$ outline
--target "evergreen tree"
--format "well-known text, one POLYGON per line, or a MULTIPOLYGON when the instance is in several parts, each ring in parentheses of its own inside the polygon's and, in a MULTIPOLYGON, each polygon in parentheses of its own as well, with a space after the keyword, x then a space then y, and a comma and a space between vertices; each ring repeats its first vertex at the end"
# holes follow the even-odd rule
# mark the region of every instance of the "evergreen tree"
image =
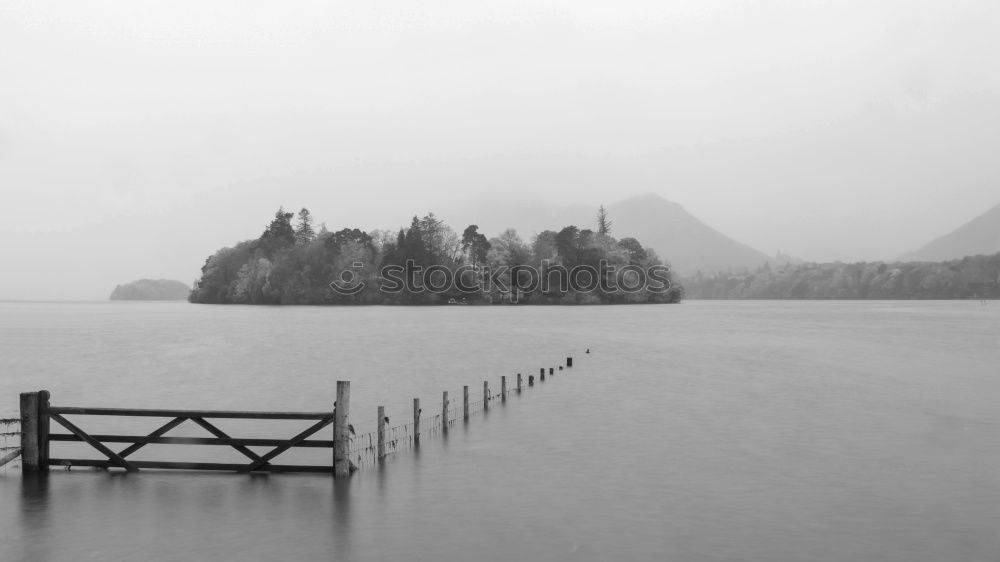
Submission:
POLYGON ((281 206, 269 225, 259 238, 260 248, 266 255, 270 255, 276 251, 295 244, 296 238, 295 231, 291 224, 291 220, 295 214, 287 212, 281 206))
POLYGON ((297 243, 302 244, 306 244, 312 241, 315 237, 315 232, 312 226, 312 218, 310 213, 307 208, 302 208, 298 215, 299 220, 295 230, 295 238, 297 243))
POLYGON ((478 263, 485 262, 491 246, 485 235, 478 232, 478 225, 469 225, 463 232, 461 244, 462 248, 467 254, 469 259, 473 264, 478 263))
POLYGON ((441 263, 440 254, 443 248, 443 222, 432 213, 429 213, 419 220, 419 226, 424 248, 424 254, 427 260, 426 264, 441 263))
POLYGON ((405 236, 401 247, 402 251, 401 253, 404 260, 413 260, 414 263, 420 265, 426 265, 426 255, 422 229, 421 228, 420 220, 416 215, 412 219, 410 227, 405 232, 405 236))
POLYGON ((610 235, 610 233, 613 221, 609 220, 605 207, 601 205, 598 210, 597 219, 598 233, 601 235, 606 236, 610 235))

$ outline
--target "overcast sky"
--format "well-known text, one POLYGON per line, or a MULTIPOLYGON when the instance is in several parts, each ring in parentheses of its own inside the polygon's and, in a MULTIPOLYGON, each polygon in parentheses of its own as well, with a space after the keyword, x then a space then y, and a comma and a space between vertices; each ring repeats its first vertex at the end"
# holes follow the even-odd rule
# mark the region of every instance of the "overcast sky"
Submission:
POLYGON ((115 284, 139 277, 176 277, 190 283, 205 257, 219 246, 256 235, 278 204, 327 210, 316 215, 334 225, 395 228, 409 215, 496 199, 496 186, 482 187, 470 176, 448 180, 454 166, 491 178, 503 167, 540 159, 626 170, 615 184, 577 181, 580 170, 548 168, 544 191, 529 181, 504 186, 503 196, 537 204, 602 203, 650 190, 676 201, 717 229, 770 255, 779 249, 809 259, 890 259, 950 230, 1000 202, 996 155, 1000 146, 1000 1, 594 1, 590 0, 297 2, 217 1, 52 2, 0 0, 0 206, 0 249, 5 263, 0 298, 104 298, 115 284), (303 174, 331 178, 326 188, 307 192, 312 200, 289 200, 259 187, 272 177, 276 186, 303 174), (256 216, 250 231, 230 231, 224 220, 214 227, 185 210, 228 200, 233 208, 217 212, 256 216), (402 164, 434 169, 411 183, 405 176, 375 187, 340 169, 377 170, 402 164), (66 264, 89 270, 69 286, 59 279, 66 264), (119 246, 107 233, 121 227, 129 241, 119 246), (252 183, 244 198, 238 195, 240 182, 252 183))

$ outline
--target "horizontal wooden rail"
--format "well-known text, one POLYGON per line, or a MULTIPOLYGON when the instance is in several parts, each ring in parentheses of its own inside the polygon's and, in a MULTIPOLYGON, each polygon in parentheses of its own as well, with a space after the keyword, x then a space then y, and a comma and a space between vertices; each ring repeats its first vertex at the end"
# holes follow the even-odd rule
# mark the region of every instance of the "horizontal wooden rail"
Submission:
MULTIPOLYGON (((141 436, 107 435, 93 434, 89 436, 98 442, 111 443, 171 444, 180 445, 212 445, 216 446, 231 445, 276 447, 287 443, 289 439, 220 438, 141 436)), ((333 448, 333 440, 305 440, 292 445, 296 447, 319 448, 333 448)), ((76 442, 83 441, 80 437, 70 434, 49 434, 49 441, 63 441, 76 442)))
MULTIPOLYGON (((145 461, 131 460, 130 464, 137 468, 147 468, 218 471, 246 471, 247 467, 246 463, 213 463, 191 462, 145 461)), ((333 472, 333 466, 307 465, 278 465, 266 464, 254 469, 253 472, 308 472, 329 474, 333 472)), ((108 460, 71 459, 50 458, 48 462, 49 466, 110 468, 118 465, 108 460)))
POLYGON ((310 420, 320 420, 333 417, 333 412, 277 412, 190 410, 145 409, 107 408, 69 407, 49 407, 48 412, 52 414, 75 415, 151 417, 214 418, 310 420))

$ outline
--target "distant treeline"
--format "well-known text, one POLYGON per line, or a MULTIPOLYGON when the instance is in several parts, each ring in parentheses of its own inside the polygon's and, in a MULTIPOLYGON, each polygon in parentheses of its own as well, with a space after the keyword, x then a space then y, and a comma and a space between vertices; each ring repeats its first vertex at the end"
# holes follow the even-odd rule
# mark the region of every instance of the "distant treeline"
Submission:
POLYGON ((704 275, 700 273, 682 281, 688 298, 705 299, 988 299, 1000 298, 1000 254, 975 256, 944 262, 904 262, 888 264, 883 262, 851 263, 800 264, 781 267, 764 266, 751 272, 704 275))
POLYGON ((110 300, 184 300, 188 298, 191 289, 184 283, 176 280, 152 279, 142 279, 123 285, 117 285, 110 296, 110 300))
MULTIPOLYGON (((207 259, 188 299, 195 303, 244 304, 384 304, 499 303, 504 302, 570 304, 679 302, 682 290, 667 283, 668 289, 627 291, 607 290, 606 284, 594 290, 579 291, 560 286, 512 291, 487 279, 483 267, 499 270, 519 266, 543 267, 542 262, 569 267, 584 265, 597 267, 602 263, 638 269, 662 264, 656 254, 633 238, 617 240, 610 235, 611 222, 602 208, 598 213, 597 231, 568 226, 558 231, 545 230, 526 243, 513 228, 489 239, 471 224, 460 235, 432 213, 422 217, 414 216, 408 228, 365 232, 353 227, 330 232, 324 224, 315 230, 310 212, 304 208, 296 215, 280 208, 260 237, 221 249, 207 259), (425 290, 426 282, 444 279, 450 276, 462 287, 476 287, 475 291, 451 289, 425 290), (351 294, 331 288, 331 282, 339 282, 346 287, 363 286, 363 290, 351 294), (398 272, 395 278, 385 277, 387 267, 398 272), (384 290, 402 284, 410 288, 406 290, 384 290), (423 278, 412 266, 423 269, 423 278)), ((494 280, 513 280, 512 287, 523 279, 496 275, 494 280)))

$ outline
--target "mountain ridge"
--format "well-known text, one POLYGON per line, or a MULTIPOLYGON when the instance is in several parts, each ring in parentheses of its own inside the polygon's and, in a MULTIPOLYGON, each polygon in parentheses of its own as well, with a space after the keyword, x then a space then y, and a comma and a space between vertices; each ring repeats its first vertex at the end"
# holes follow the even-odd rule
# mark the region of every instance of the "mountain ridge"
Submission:
POLYGON ((943 261, 975 255, 987 255, 1000 252, 1000 203, 985 212, 946 234, 932 240, 919 249, 899 256, 901 261, 943 261))
POLYGON ((622 228, 621 234, 635 237, 645 245, 652 248, 680 274, 689 275, 698 271, 709 272, 758 267, 771 260, 767 255, 720 232, 689 212, 680 204, 653 193, 645 193, 608 205, 609 214, 622 228))

